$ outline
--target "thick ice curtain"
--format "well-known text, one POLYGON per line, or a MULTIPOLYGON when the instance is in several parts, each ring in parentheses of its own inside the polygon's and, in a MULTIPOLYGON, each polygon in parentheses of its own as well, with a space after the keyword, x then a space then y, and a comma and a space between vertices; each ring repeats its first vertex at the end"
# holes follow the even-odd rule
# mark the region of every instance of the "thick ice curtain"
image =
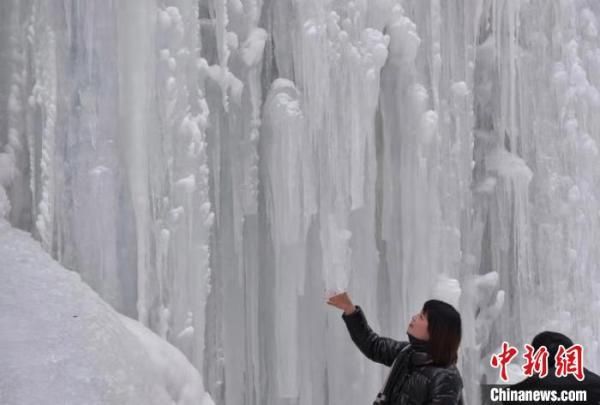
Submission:
POLYGON ((468 403, 476 403, 480 381, 494 382, 498 373, 484 366, 503 339, 519 346, 543 329, 561 330, 586 346, 586 362, 593 370, 598 353, 598 239, 598 167, 600 59, 597 4, 593 1, 333 0, 161 0, 143 1, 7 0, 0 3, 0 215, 33 234, 58 261, 75 271, 118 311, 137 318, 180 349, 202 373, 208 390, 218 404, 287 404, 368 403, 380 387, 385 370, 365 359, 351 343, 338 311, 324 305, 326 292, 347 289, 365 310, 375 330, 401 340, 410 316, 429 298, 441 298, 459 307, 464 320, 460 362, 468 403))

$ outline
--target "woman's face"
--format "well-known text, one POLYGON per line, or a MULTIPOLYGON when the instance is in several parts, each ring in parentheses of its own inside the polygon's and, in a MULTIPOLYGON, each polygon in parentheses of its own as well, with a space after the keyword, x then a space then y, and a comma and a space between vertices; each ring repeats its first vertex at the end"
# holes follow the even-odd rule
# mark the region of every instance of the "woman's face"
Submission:
POLYGON ((407 330, 408 333, 414 337, 423 340, 428 341, 430 337, 428 331, 428 322, 426 314, 421 311, 421 312, 413 316, 407 330))

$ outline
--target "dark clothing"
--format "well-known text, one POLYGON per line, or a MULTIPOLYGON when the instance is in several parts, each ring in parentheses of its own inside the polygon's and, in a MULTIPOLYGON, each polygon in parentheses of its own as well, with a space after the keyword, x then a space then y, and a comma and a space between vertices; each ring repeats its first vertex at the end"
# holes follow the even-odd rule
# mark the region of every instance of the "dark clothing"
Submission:
POLYGON ((389 375, 390 393, 386 404, 395 405, 462 405, 462 380, 458 370, 455 366, 441 367, 433 365, 430 355, 419 345, 412 346, 408 341, 401 342, 390 338, 378 336, 369 326, 361 308, 357 305, 355 312, 349 315, 343 314, 342 317, 350 333, 351 338, 365 356, 374 361, 390 367, 394 363, 389 375))
MULTIPOLYGON (((579 381, 572 375, 561 377, 555 376, 555 367, 549 367, 547 376, 541 379, 536 375, 529 377, 522 381, 510 387, 513 390, 533 389, 540 390, 554 390, 558 391, 569 390, 587 390, 587 400, 585 404, 592 404, 596 405, 600 404, 600 376, 584 368, 584 381, 579 381)), ((525 402, 518 402, 521 405, 529 404, 525 402)), ((510 404, 517 404, 517 402, 510 402, 510 404)), ((582 401, 577 404, 584 404, 582 401)))

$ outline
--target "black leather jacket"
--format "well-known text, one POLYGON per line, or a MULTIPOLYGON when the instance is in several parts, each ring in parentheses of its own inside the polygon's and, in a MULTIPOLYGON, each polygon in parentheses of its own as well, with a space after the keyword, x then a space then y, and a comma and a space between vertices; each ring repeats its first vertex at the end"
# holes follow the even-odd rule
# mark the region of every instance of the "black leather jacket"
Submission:
POLYGON ((361 308, 357 305, 355 312, 349 315, 341 315, 350 333, 351 338, 365 356, 374 361, 390 367, 394 364, 390 374, 391 391, 386 404, 395 405, 419 405, 423 404, 440 405, 463 405, 462 394, 462 381, 459 371, 455 366, 445 367, 432 366, 429 354, 412 350, 407 341, 401 342, 390 338, 378 336, 369 326, 361 308))

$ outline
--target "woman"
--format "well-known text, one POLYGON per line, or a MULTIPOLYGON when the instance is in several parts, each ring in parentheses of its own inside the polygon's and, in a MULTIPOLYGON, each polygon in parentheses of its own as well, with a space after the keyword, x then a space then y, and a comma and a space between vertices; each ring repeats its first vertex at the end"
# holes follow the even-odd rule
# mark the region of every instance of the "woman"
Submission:
POLYGON ((329 297, 327 303, 344 311, 342 315, 353 341, 368 358, 374 361, 391 367, 388 377, 374 404, 400 405, 409 404, 453 405, 462 404, 462 380, 456 366, 458 349, 461 337, 461 315, 449 304, 436 300, 430 300, 425 303, 421 312, 412 317, 407 330, 408 340, 403 342, 380 336, 372 331, 361 308, 353 304, 346 292, 329 297))

